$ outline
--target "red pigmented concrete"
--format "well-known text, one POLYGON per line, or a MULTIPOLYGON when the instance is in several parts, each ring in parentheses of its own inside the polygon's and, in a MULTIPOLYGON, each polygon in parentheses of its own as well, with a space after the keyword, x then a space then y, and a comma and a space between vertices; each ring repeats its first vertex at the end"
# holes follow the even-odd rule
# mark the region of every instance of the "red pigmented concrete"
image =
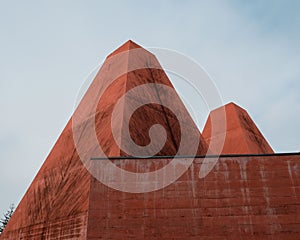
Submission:
MULTIPOLYGON (((299 169, 300 155, 259 157, 241 157, 221 158, 206 178, 200 180, 198 175, 203 158, 196 159, 188 170, 174 183, 163 189, 148 193, 125 193, 109 188, 96 180, 86 169, 81 162, 75 147, 72 133, 72 121, 70 120, 16 210, 0 239, 125 239, 300 239, 300 173, 299 169)), ((165 73, 159 69, 138 69, 117 77, 97 102, 93 101, 105 84, 105 80, 121 68, 126 69, 138 62, 159 64, 154 55, 146 51, 137 57, 127 50, 141 48, 130 40, 109 56, 85 95, 78 108, 84 109, 83 116, 88 116, 73 127, 82 133, 81 141, 85 143, 87 153, 93 156, 94 143, 88 142, 84 131, 91 126, 93 107, 97 108, 95 120, 97 138, 107 156, 128 156, 118 146, 112 138, 110 116, 119 98, 130 89, 145 83, 154 82, 172 86, 165 73), (120 59, 111 61, 118 53, 123 53, 120 59)), ((181 136, 178 122, 172 111, 156 104, 149 104, 137 110, 129 121, 131 138, 138 144, 146 146, 149 142, 148 129, 155 123, 159 123, 167 130, 167 142, 158 154, 171 155, 176 153, 181 136)), ((143 98, 164 98, 174 104, 182 115, 190 134, 200 138, 198 154, 206 154, 207 145, 183 105, 179 98, 171 99, 160 89, 154 92, 147 92, 134 98, 125 100, 120 111, 116 112, 120 121, 130 113, 130 105, 143 98)), ((117 166, 136 172, 149 172, 160 168, 170 161, 170 159, 150 159, 128 160, 113 160, 117 166)), ((126 143, 122 125, 116 126, 118 138, 126 143)))

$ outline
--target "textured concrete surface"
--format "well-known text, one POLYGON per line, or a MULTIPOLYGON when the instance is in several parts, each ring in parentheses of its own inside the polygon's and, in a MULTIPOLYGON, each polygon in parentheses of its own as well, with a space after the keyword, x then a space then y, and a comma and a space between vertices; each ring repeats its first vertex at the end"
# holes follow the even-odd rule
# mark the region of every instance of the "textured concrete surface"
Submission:
MULTIPOLYGON (((243 157, 220 158, 217 164, 207 177, 203 179, 198 178, 199 169, 201 165, 201 159, 196 159, 193 164, 185 174, 173 184, 161 190, 149 193, 141 194, 124 193, 113 190, 93 179, 91 185, 88 222, 87 239, 296 239, 300 239, 300 155, 293 156, 243 157)), ((149 161, 153 165, 167 160, 119 160, 119 165, 123 161, 134 169, 137 164, 144 164, 145 168, 149 167, 149 161)))
MULTIPOLYGON (((17 208, 0 239, 175 239, 300 239, 300 184, 299 155, 285 156, 269 156, 221 158, 206 178, 200 180, 198 176, 203 159, 196 159, 186 173, 175 182, 164 189, 148 193, 135 194, 122 192, 109 188, 96 180, 86 169, 80 160, 76 150, 72 133, 72 120, 70 120, 17 208)), ((142 84, 154 82, 172 86, 165 73, 160 69, 136 69, 120 76, 115 72, 126 71, 135 68, 135 64, 142 63, 160 66, 152 53, 145 51, 138 55, 132 54, 126 50, 141 48, 130 40, 110 55, 92 83, 76 111, 81 110, 83 118, 74 128, 82 133, 80 140, 84 143, 86 154, 94 156, 95 143, 87 141, 87 136, 83 133, 91 126, 93 109, 96 108, 95 127, 98 141, 108 156, 128 156, 116 144, 112 135, 110 117, 117 101, 127 91, 142 84), (116 79, 101 96, 100 101, 95 101, 110 77, 116 79), (119 59, 113 57, 118 53, 123 53, 119 59)), ((167 132, 167 142, 158 154, 171 155, 176 153, 181 136, 178 122, 172 111, 157 104, 148 104, 135 112, 128 123, 131 137, 138 144, 146 146, 149 142, 148 130, 155 123, 161 124, 167 132)), ((153 92, 146 92, 135 97, 125 99, 121 109, 117 112, 120 122, 130 114, 130 106, 144 98, 171 102, 178 110, 177 114, 185 116, 184 121, 190 135, 200 138, 198 154, 206 154, 207 145, 179 98, 171 98, 159 87, 153 92)), ((112 160, 118 167, 136 172, 147 172, 156 170, 168 163, 171 159, 150 159, 128 160, 112 160)), ((126 143, 123 124, 116 125, 117 138, 126 143)), ((248 143, 243 142, 244 135, 242 135, 241 148, 237 147, 236 153, 242 150, 254 151, 259 143, 250 148, 248 143)), ((250 124, 255 136, 260 136, 248 117, 239 133, 244 134, 244 129, 250 124)), ((231 114, 233 125, 241 122, 240 114, 231 114)), ((258 152, 272 152, 263 144, 264 149, 258 152)), ((237 133, 231 136, 231 141, 235 141, 234 136, 240 137, 237 133)), ((229 145, 233 151, 233 145, 229 145)))
MULTIPOLYGON (((202 159, 196 159, 193 164, 183 176, 171 185, 161 190, 149 193, 140 194, 124 193, 111 189, 92 178, 90 182, 88 208, 88 214, 82 216, 72 211, 68 217, 61 218, 67 211, 58 212, 54 209, 48 208, 57 218, 49 218, 43 223, 35 223, 24 228, 19 228, 11 232, 5 231, 2 239, 295 239, 299 239, 300 233, 300 156, 273 156, 221 158, 210 174, 204 179, 199 179, 198 174, 202 159)), ((134 169, 143 165, 146 170, 168 160, 156 160, 114 160, 117 165, 125 165, 129 168, 134 169)), ((77 197, 71 192, 65 192, 66 197, 71 198, 77 197)), ((10 229, 13 222, 17 222, 19 217, 16 212, 14 219, 10 224, 10 229)), ((33 206, 36 212, 40 207, 33 206)), ((45 197, 42 202, 37 204, 44 205, 45 197)), ((61 201, 59 205, 65 205, 61 201)))
POLYGON ((71 122, 69 122, 62 134, 53 148, 51 152, 19 204, 0 239, 85 239, 87 226, 87 217, 89 202, 90 176, 88 172, 80 161, 74 147, 73 139, 71 130, 71 122))

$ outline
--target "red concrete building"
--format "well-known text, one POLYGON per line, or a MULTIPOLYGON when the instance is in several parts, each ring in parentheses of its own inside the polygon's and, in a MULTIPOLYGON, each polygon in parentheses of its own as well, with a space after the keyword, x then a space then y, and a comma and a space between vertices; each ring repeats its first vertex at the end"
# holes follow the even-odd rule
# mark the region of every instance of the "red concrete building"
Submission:
MULTIPOLYGON (((119 99, 128 91, 144 84, 154 83, 174 88, 154 55, 129 41, 108 56, 78 107, 82 112, 75 125, 71 118, 17 208, 4 231, 0 236, 0 240, 9 239, 138 239, 294 239, 300 239, 300 155, 296 153, 276 154, 265 139, 245 110, 233 103, 228 104, 211 112, 202 135, 185 108, 178 95, 168 95, 164 88, 160 87, 126 98, 120 103, 119 99), (171 184, 155 191, 140 193, 134 193, 119 191, 109 187, 99 181, 86 167, 80 156, 74 137, 74 129, 80 133, 80 140, 88 158, 97 157, 95 142, 91 141, 88 132, 93 127, 97 140, 106 156, 113 157, 113 163, 120 168, 134 172, 148 172, 160 169, 170 162, 179 149, 181 134, 181 126, 178 120, 178 115, 184 124, 185 133, 192 139, 200 139, 195 152, 197 156, 184 174, 171 184), (126 126, 127 122, 131 139, 140 146, 147 146, 150 142, 149 129, 156 123, 164 127, 166 134, 165 144, 156 155, 162 157, 134 159, 116 143, 115 139, 122 143, 123 148, 130 149, 126 126), (216 146, 221 143, 222 136, 225 136, 223 151, 211 172, 204 178, 199 178, 199 172, 209 145, 216 146), (226 112, 226 131, 211 136, 211 115, 218 116, 221 108, 226 112), (152 103, 144 105, 132 114, 135 105, 143 102, 150 98, 152 103), (176 108, 176 113, 156 102, 163 101, 176 108), (121 123, 111 126, 111 117, 114 113, 121 123), (132 53, 137 48, 138 54, 132 53), (137 65, 144 65, 138 69, 137 65)), ((152 150, 157 148, 154 142, 152 150)))

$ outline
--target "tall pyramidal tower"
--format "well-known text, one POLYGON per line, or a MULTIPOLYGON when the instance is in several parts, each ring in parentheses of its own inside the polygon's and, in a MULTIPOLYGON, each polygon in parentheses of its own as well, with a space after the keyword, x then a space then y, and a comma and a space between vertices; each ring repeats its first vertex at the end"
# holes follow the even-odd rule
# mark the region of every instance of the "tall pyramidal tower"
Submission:
MULTIPOLYGON (((177 94, 170 99, 167 93, 161 87, 151 88, 132 94, 122 101, 116 109, 116 105, 124 94, 134 88, 146 84, 160 84, 174 89, 166 74, 162 69, 155 56, 132 41, 128 41, 108 56, 83 98, 73 116, 68 123, 20 203, 0 239, 91 239, 89 231, 93 231, 94 226, 103 215, 98 209, 105 204, 97 195, 98 187, 105 187, 95 179, 87 170, 81 160, 74 141, 79 141, 84 144, 81 148, 89 162, 91 157, 100 157, 95 149, 97 144, 101 146, 104 155, 110 157, 119 157, 131 155, 121 149, 130 149, 130 146, 126 146, 130 137, 137 145, 144 146, 148 145, 151 140, 149 136, 149 130, 153 124, 159 124, 164 127, 166 134, 166 141, 156 156, 176 155, 180 142, 180 127, 176 117, 171 110, 157 103, 164 101, 169 101, 169 105, 176 107, 177 114, 181 115, 190 136, 194 136, 200 140, 197 146, 197 154, 205 154, 207 150, 207 145, 177 94), (138 103, 150 102, 140 107, 132 114, 132 107, 138 103), (90 141, 90 131, 95 131, 97 142, 90 141), (116 122, 112 129, 111 119, 114 110, 116 122), (125 123, 129 126, 129 137, 126 133, 125 123), (120 148, 116 141, 122 144, 124 148, 120 148), (78 136, 78 140, 74 134, 74 130, 78 136)), ((122 166, 125 170, 134 170, 130 161, 122 166)), ((152 171, 162 166, 149 166, 152 171)), ((141 165, 146 164, 140 160, 141 165)), ((141 155, 147 155, 146 151, 141 155)))

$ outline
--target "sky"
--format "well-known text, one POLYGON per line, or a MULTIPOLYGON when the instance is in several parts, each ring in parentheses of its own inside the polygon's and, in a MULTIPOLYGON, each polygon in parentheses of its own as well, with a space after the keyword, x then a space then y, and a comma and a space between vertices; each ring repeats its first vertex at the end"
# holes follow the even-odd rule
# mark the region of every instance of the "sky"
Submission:
MULTIPOLYGON (((53 1, 8 1, 0 0, 0 107, 1 111, 0 126, 0 215, 8 209, 11 203, 18 204, 67 122, 71 116, 78 93, 87 76, 93 68, 101 63, 107 55, 127 40, 131 39, 146 48, 151 47, 165 48, 177 51, 189 57, 201 65, 209 74, 218 88, 225 103, 233 101, 247 110, 272 147, 277 152, 300 152, 300 66, 300 1, 255 0, 251 1, 178 1, 102 1, 98 0, 80 1, 75 0, 53 1)), ((197 109, 199 99, 182 95, 190 105, 194 106, 194 112, 200 116, 199 127, 203 126, 206 116, 197 109)), ((174 83, 181 95, 184 91, 174 83)))

